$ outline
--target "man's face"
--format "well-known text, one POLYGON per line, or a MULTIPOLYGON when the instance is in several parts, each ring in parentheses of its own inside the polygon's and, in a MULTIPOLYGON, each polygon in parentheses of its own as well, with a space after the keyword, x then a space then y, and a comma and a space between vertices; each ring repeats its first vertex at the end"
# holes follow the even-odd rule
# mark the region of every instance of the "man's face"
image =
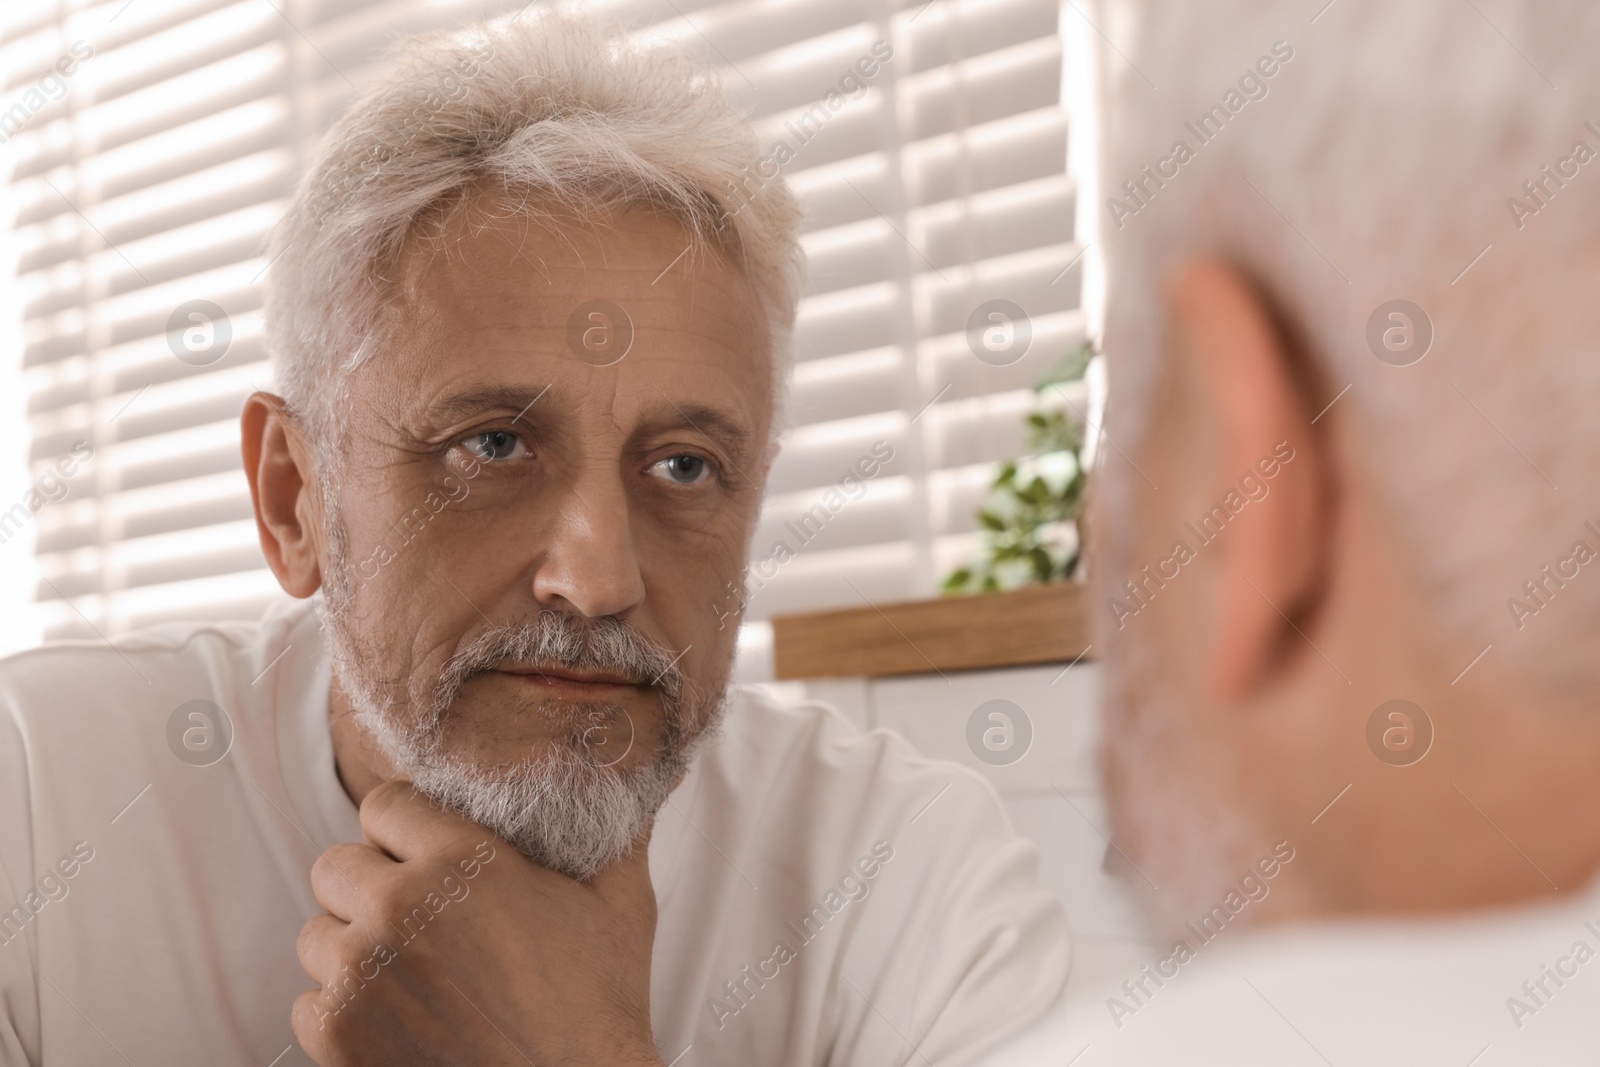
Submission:
POLYGON ((455 215, 432 240, 411 246, 400 267, 401 326, 350 378, 326 562, 326 591, 339 680, 362 722, 402 773, 550 865, 582 877, 623 852, 681 774, 694 743, 716 720, 735 648, 737 597, 766 472, 773 389, 769 329, 747 280, 716 253, 694 250, 681 224, 641 208, 587 223, 531 223, 506 201, 487 201, 455 215))

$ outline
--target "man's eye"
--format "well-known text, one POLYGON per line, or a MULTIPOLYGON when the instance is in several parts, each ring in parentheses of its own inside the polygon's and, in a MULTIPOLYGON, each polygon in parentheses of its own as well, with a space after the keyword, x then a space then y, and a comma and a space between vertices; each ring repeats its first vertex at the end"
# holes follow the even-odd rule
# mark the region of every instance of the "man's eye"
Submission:
POLYGON ((698 484, 712 473, 712 465, 702 457, 690 454, 682 454, 662 460, 652 465, 651 471, 680 485, 689 485, 698 484))
POLYGON ((462 444, 476 459, 490 462, 526 457, 527 449, 520 437, 510 431, 496 430, 474 434, 463 440, 462 444))

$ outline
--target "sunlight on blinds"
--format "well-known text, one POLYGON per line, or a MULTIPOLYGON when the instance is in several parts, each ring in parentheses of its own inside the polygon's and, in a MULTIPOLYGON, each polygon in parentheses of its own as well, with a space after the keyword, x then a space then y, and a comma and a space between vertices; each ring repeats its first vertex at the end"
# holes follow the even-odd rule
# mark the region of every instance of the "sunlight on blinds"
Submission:
MULTIPOLYGON (((0 534, 9 576, 25 571, 31 538, 36 628, 46 636, 110 634, 170 618, 251 618, 279 591, 261 561, 238 457, 236 414, 250 390, 272 387, 261 322, 264 241, 316 139, 354 95, 386 43, 403 33, 518 13, 519 3, 155 0, 78 4, 56 0, 5 13, 0 68, 8 72, 0 107, 14 293, 29 475, 14 486, 0 481, 0 534)), ((947 0, 903 5, 857 0, 743 0, 695 5, 646 0, 593 5, 705 56, 756 122, 765 153, 748 181, 791 180, 807 209, 808 296, 800 309, 790 423, 752 555, 747 636, 757 655, 772 613, 927 596, 975 544, 973 515, 999 459, 1020 453, 1031 385, 1083 337, 1081 264, 1063 95, 1062 9, 1055 0, 947 0), (1020 342, 1002 359, 974 349, 970 328, 992 300, 1020 309, 1020 342)))

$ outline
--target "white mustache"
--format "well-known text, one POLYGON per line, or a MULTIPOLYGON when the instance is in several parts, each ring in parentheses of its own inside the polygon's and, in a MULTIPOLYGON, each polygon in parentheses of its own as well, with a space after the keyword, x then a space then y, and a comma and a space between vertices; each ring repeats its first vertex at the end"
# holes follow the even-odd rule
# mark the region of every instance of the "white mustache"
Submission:
POLYGON ((563 613, 545 610, 532 620, 484 630, 451 657, 441 673, 440 687, 454 696, 472 676, 512 666, 533 670, 564 669, 610 675, 628 680, 632 684, 655 687, 673 702, 682 698, 684 679, 676 664, 678 656, 613 616, 587 620, 563 613))

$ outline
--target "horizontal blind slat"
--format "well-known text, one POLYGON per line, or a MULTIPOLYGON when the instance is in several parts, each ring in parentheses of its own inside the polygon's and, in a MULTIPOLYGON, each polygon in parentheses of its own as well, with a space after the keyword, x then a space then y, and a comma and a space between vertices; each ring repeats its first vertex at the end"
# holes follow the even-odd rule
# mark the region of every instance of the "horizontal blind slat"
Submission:
MULTIPOLYGON (((973 546, 973 516, 996 461, 1024 448, 1020 415, 1034 402, 1031 384, 1082 338, 1073 183, 1066 175, 1067 119, 1061 109, 1056 0, 893 0, 893 56, 856 92, 839 82, 883 32, 853 0, 624 0, 592 6, 631 19, 641 35, 678 40, 720 69, 731 96, 753 116, 762 145, 794 148, 784 172, 804 202, 811 285, 798 313, 789 433, 772 473, 753 564, 786 537, 797 554, 758 585, 748 617, 896 597, 928 585, 919 559, 944 567, 973 546), (1034 331, 1027 356, 1000 368, 978 361, 966 344, 966 322, 977 302, 997 294, 1024 306, 1034 331), (858 488, 850 473, 877 447, 895 455, 858 488), (908 367, 922 394, 908 411, 908 367), (912 521, 911 500, 930 509, 925 521, 912 521), (895 325, 908 313, 914 337, 895 325)), ((175 3, 128 20, 98 41, 69 120, 45 113, 13 142, 30 421, 39 468, 88 434, 97 442, 91 475, 36 517, 36 556, 44 574, 107 632, 166 619, 250 617, 281 594, 260 561, 248 496, 238 470, 236 411, 251 388, 271 387, 260 324, 263 238, 294 186, 291 167, 369 79, 379 54, 397 34, 521 10, 518 0, 328 0, 298 5, 293 29, 255 0, 175 3), (210 367, 189 367, 170 353, 165 330, 173 307, 198 296, 221 304, 235 331, 227 356, 210 367), (305 142, 292 144, 291 107, 299 110, 305 142)), ((76 612, 61 603, 43 608, 49 633, 85 633, 76 612)), ((29 44, 47 60, 54 38, 29 44)))

